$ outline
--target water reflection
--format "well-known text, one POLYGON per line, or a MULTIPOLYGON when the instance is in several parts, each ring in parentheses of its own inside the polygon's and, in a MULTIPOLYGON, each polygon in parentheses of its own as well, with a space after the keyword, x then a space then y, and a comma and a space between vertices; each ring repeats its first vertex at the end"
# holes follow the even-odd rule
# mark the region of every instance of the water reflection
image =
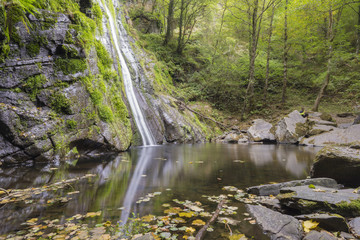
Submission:
POLYGON ((39 186, 56 182, 66 179, 80 177, 90 173, 97 176, 90 181, 82 181, 72 184, 70 189, 54 193, 47 193, 42 203, 36 202, 19 207, 17 206, 6 205, 0 208, 0 234, 20 228, 20 223, 31 217, 64 219, 71 216, 88 212, 101 210, 103 219, 116 221, 120 219, 125 222, 132 212, 145 216, 150 213, 162 214, 161 204, 170 202, 175 198, 183 200, 188 199, 194 201, 203 199, 202 194, 210 195, 225 193, 220 189, 228 184, 242 189, 253 185, 292 180, 306 177, 315 154, 318 149, 288 145, 237 145, 215 144, 200 144, 198 145, 169 145, 150 147, 134 148, 129 152, 95 161, 94 160, 80 161, 74 166, 65 165, 55 171, 50 170, 50 165, 30 168, 5 169, 0 174, 0 188, 22 188, 39 186), (66 196, 66 192, 77 190, 79 194, 71 196, 71 200, 66 205, 55 208, 43 203, 57 194, 66 196), (149 202, 135 203, 139 198, 156 191, 162 192, 161 196, 156 196, 149 202))

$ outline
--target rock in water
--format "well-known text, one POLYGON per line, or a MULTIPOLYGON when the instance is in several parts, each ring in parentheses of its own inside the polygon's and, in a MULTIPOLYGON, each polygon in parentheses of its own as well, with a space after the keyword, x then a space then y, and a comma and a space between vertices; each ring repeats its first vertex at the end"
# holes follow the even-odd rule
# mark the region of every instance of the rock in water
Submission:
POLYGON ((311 177, 327 177, 335 179, 339 183, 349 186, 354 187, 358 187, 360 182, 360 150, 358 149, 329 146, 318 152, 316 156, 315 161, 311 169, 311 177))
POLYGON ((303 135, 300 130, 305 123, 306 123, 306 119, 301 116, 299 112, 296 110, 292 112, 288 115, 288 116, 279 121, 276 127, 275 135, 276 139, 279 143, 297 143, 299 138, 303 136, 303 135))
POLYGON ((353 194, 353 190, 345 189, 347 190, 342 190, 336 189, 317 186, 298 186, 296 187, 282 188, 279 195, 277 197, 280 201, 281 204, 290 208, 298 210, 302 213, 312 213, 316 212, 325 211, 337 213, 343 216, 349 217, 360 216, 360 208, 358 207, 360 199, 360 194, 354 193, 353 194))
POLYGON ((311 179, 297 180, 288 182, 273 184, 268 184, 250 187, 246 189, 248 193, 263 196, 274 195, 274 196, 279 194, 280 193, 280 189, 286 187, 291 187, 309 185, 311 184, 321 186, 332 188, 338 188, 338 184, 337 183, 334 179, 326 178, 314 178, 316 179, 311 179))
POLYGON ((347 223, 345 218, 340 215, 336 214, 320 213, 322 214, 314 214, 302 215, 296 216, 297 219, 302 220, 313 220, 319 223, 319 227, 326 230, 331 231, 338 231, 349 232, 349 227, 347 223))
POLYGON ((349 222, 349 224, 352 230, 353 234, 354 234, 358 237, 360 237, 360 217, 356 217, 358 218, 355 218, 349 222))
POLYGON ((332 144, 349 144, 353 142, 360 141, 360 124, 356 124, 349 127, 345 129, 335 128, 332 131, 323 133, 319 135, 317 135, 307 138, 303 138, 300 143, 301 144, 305 145, 318 146, 324 146, 332 144))
POLYGON ((257 142, 264 142, 275 141, 275 137, 273 133, 271 133, 271 130, 273 126, 269 123, 261 119, 257 119, 253 121, 253 125, 248 129, 248 133, 251 140, 257 142))
POLYGON ((282 214, 262 206, 256 205, 245 205, 250 214, 254 217, 256 221, 267 235, 269 235, 271 239, 282 239, 295 240, 302 239, 302 233, 303 235, 302 227, 299 221, 295 218, 291 216, 282 214))
POLYGON ((315 231, 311 231, 302 239, 305 240, 337 240, 337 238, 328 232, 324 231, 319 232, 315 231))

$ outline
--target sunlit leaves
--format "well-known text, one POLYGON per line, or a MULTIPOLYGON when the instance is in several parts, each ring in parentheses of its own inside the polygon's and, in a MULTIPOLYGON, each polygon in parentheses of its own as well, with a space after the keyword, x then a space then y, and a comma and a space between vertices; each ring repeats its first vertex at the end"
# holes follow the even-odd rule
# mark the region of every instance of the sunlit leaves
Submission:
POLYGON ((311 220, 306 220, 308 221, 304 221, 302 224, 305 232, 311 232, 309 231, 317 227, 319 223, 315 221, 311 220))

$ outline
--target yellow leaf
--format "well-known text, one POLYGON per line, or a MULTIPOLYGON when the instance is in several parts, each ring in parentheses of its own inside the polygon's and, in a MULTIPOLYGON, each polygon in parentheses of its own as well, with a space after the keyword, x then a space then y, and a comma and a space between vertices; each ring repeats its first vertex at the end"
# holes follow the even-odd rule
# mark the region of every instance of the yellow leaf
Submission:
POLYGON ((97 211, 99 212, 90 212, 85 215, 85 217, 91 217, 100 216, 101 215, 101 211, 97 211))
POLYGON ((319 223, 315 221, 311 220, 306 220, 308 221, 304 221, 302 225, 303 225, 304 230, 306 233, 311 232, 309 231, 317 227, 319 223))
POLYGON ((245 239, 243 240, 247 239, 245 236, 245 234, 235 234, 230 236, 229 235, 229 240, 242 240, 245 239))
POLYGON ((170 215, 174 215, 180 213, 181 209, 177 207, 172 207, 174 208, 171 208, 164 210, 164 213, 170 215))
POLYGON ((183 212, 179 213, 179 217, 185 217, 190 218, 195 215, 194 212, 190 211, 191 212, 183 212))
POLYGON ((187 227, 185 231, 188 233, 192 233, 195 232, 195 229, 191 227, 187 227))
POLYGON ((148 216, 143 216, 142 219, 143 222, 150 222, 154 220, 155 220, 155 216, 153 215, 146 215, 148 216))
POLYGON ((192 224, 193 225, 197 226, 201 226, 205 225, 205 222, 200 219, 197 219, 193 221, 192 224))
POLYGON ((38 221, 38 218, 33 218, 27 221, 29 223, 34 223, 38 221))

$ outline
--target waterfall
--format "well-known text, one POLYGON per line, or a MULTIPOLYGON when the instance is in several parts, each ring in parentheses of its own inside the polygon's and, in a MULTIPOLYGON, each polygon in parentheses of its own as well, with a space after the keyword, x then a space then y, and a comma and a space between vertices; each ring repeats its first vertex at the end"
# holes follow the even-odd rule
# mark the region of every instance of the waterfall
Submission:
POLYGON ((137 67, 136 61, 130 48, 129 43, 125 34, 125 30, 121 22, 122 21, 118 21, 118 27, 116 27, 116 23, 115 18, 111 13, 108 8, 108 6, 103 4, 101 0, 97 1, 105 12, 108 18, 110 27, 110 33, 112 36, 115 47, 116 52, 119 58, 122 72, 126 95, 135 120, 135 122, 140 133, 142 140, 144 146, 148 146, 155 145, 154 139, 147 125, 143 114, 138 102, 134 89, 129 68, 125 60, 125 57, 131 64, 131 66, 136 74, 136 78, 138 78, 139 74, 137 67))

